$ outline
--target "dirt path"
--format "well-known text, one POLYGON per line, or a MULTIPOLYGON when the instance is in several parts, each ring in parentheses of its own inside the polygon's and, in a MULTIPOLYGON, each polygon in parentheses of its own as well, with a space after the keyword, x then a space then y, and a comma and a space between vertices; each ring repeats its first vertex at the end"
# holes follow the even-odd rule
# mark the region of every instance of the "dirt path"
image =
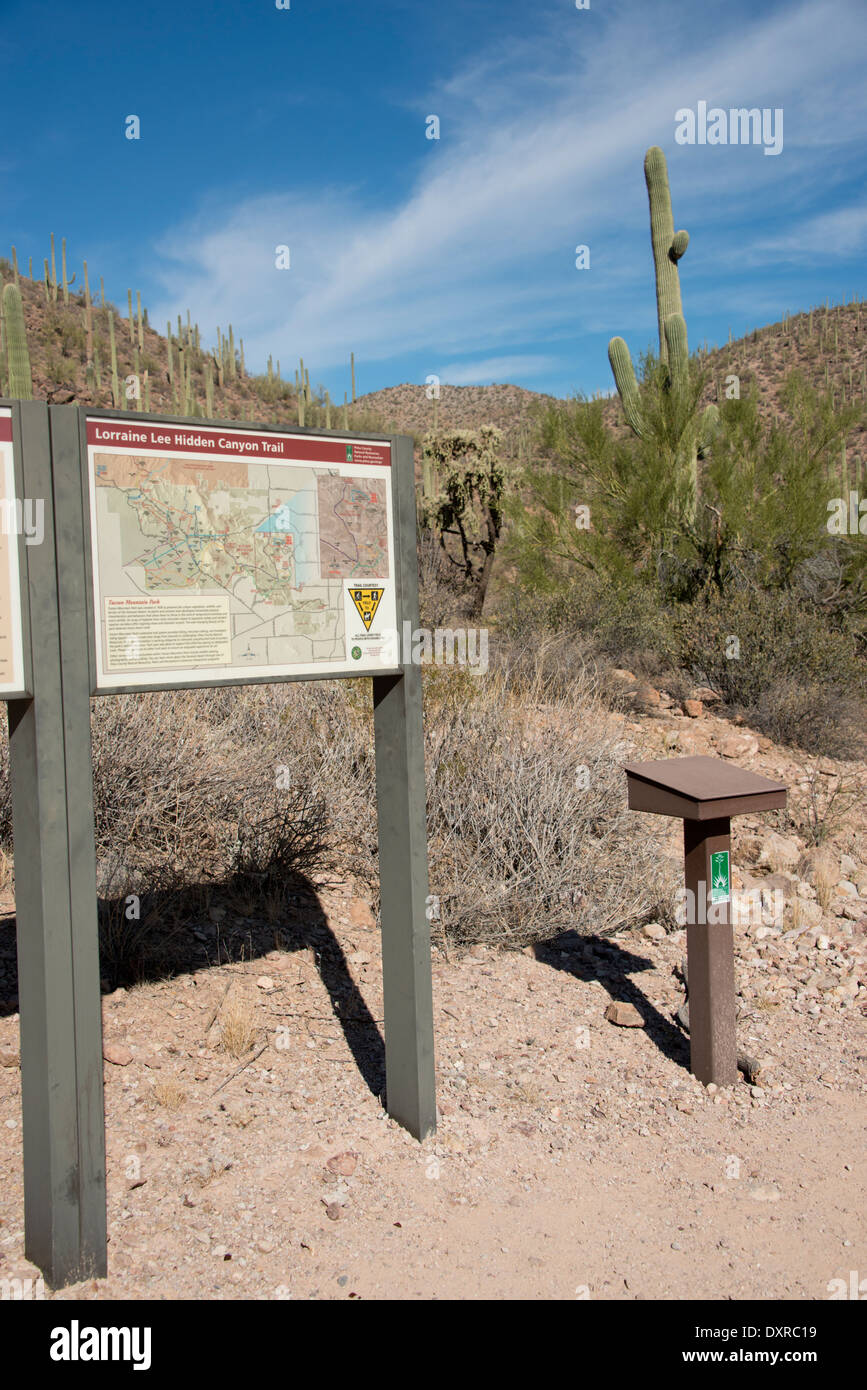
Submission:
MULTIPOLYGON (((712 1094, 689 1076, 687 1041, 674 1019, 684 993, 678 974, 685 934, 647 930, 605 942, 570 935, 533 951, 503 954, 481 947, 459 958, 434 957, 439 1114, 438 1134, 421 1147, 385 1116, 376 1094, 382 1079, 379 939, 370 911, 346 885, 322 885, 318 892, 332 938, 322 949, 276 950, 265 957, 104 996, 110 1277, 61 1291, 57 1298, 277 1298, 828 1299, 830 1280, 867 1279, 864 1206, 867 1034, 867 905, 860 891, 816 909, 813 889, 800 886, 806 925, 738 929, 739 1042, 763 1061, 762 1084, 712 1094), (255 1045, 238 1061, 217 1047, 229 1006, 255 1031, 255 1045), (612 998, 636 1004, 645 1026, 617 1027, 604 1017, 612 998), (334 1016, 334 997, 352 1002, 344 1025, 334 1016)), ((37 1274, 24 1260, 17 1016, 0 1016, 0 1280, 37 1274)), ((679 751, 713 751, 713 730, 691 723, 679 751)), ((747 824, 735 844, 735 863, 752 857, 747 824)), ((751 764, 773 775, 776 755, 751 764)), ((759 878, 775 866, 749 864, 759 878)), ((667 738, 664 721, 646 733, 667 738)))
MULTIPOLYGON (((686 1049, 667 1020, 682 995, 672 971, 683 948, 677 935, 666 939, 544 953, 545 959, 485 952, 435 966, 441 1118, 436 1138, 420 1147, 386 1117, 359 1073, 311 959, 287 954, 105 999, 106 1042, 128 1046, 134 1060, 106 1067, 109 1150, 110 1277, 64 1291, 59 1297, 358 1297, 826 1298, 828 1281, 867 1271, 863 1194, 865 1186, 864 1022, 859 1009, 837 1009, 817 1020, 761 1012, 741 1027, 741 1042, 779 1059, 771 1087, 710 1096, 686 1071, 686 1049), (204 1022, 221 995, 227 969, 273 1038, 274 1014, 296 1011, 287 1048, 270 1045, 256 1063, 213 1096, 212 1092, 239 1064, 201 1045, 204 1022), (649 1021, 647 1028, 618 1028, 603 1019, 613 978, 618 997, 632 997, 649 1021), (179 1086, 177 1111, 155 1099, 155 1088, 174 1105, 169 1080, 179 1086), (274 988, 258 987, 266 969, 274 988)), ((33 1273, 23 1259, 17 1071, 2 1072, 2 1207, 0 1277, 33 1273)), ((349 928, 346 949, 371 961, 350 966, 374 1018, 381 1018, 374 934, 349 928)), ((13 1044, 14 1020, 2 1021, 2 1046, 13 1044)))

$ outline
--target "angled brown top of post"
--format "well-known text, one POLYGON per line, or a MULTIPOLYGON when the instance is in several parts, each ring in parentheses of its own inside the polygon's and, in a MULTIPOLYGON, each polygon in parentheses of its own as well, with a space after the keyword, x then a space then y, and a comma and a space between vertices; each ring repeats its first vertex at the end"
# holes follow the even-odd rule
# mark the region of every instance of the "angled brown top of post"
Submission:
POLYGON ((786 806, 787 790, 785 785, 711 756, 689 756, 626 764, 629 809, 699 821, 731 817, 741 814, 780 808, 786 806))

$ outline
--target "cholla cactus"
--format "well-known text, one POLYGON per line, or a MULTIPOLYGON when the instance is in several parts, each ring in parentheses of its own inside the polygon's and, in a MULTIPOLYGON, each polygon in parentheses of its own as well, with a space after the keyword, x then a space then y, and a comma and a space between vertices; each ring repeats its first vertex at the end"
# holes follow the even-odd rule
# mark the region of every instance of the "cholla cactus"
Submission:
POLYGON ((502 432, 491 425, 484 425, 478 430, 456 430, 425 435, 423 442, 423 496, 419 510, 422 524, 439 533, 440 544, 448 559, 462 571, 467 586, 475 590, 474 612, 482 612, 495 552, 502 528, 506 467, 501 458, 502 432), (452 554, 446 541, 447 536, 458 536, 459 558, 452 554))

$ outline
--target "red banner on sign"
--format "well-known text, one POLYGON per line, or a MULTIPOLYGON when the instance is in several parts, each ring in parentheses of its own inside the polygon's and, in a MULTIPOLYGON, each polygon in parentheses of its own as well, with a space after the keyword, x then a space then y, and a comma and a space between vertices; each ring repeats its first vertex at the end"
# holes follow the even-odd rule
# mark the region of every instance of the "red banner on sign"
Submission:
POLYGON ((12 442, 13 437, 12 430, 12 421, 10 416, 0 416, 0 443, 5 442, 12 442))
POLYGON ((149 452, 166 451, 254 460, 260 462, 306 462, 326 464, 352 464, 356 466, 390 466, 390 445, 383 443, 346 439, 319 439, 308 436, 240 431, 123 420, 89 418, 87 422, 88 445, 99 448, 149 452))

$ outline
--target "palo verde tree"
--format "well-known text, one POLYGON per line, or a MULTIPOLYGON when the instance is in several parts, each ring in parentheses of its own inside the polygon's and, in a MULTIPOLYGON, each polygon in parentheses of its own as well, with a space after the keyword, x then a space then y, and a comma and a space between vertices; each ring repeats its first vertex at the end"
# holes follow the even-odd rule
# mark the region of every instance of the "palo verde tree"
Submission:
POLYGON ((506 467, 501 458, 502 432, 491 425, 482 425, 479 430, 454 430, 426 434, 423 440, 423 492, 420 508, 420 523, 438 535, 441 548, 451 563, 461 570, 474 615, 481 613, 487 592, 495 553, 502 530, 506 467))
POLYGON ((548 407, 541 416, 539 436, 544 461, 525 475, 522 505, 513 504, 516 555, 524 580, 535 588, 551 587, 577 566, 596 574, 604 582, 650 582, 664 599, 690 602, 701 594, 757 586, 765 590, 797 591, 828 612, 864 602, 865 559, 861 537, 836 536, 828 525, 829 499, 846 492, 843 444, 864 413, 858 405, 840 406, 792 372, 781 394, 782 418, 762 418, 756 393, 722 402, 712 456, 702 463, 699 507, 692 511, 690 479, 671 466, 671 447, 680 427, 665 375, 655 359, 648 359, 639 391, 646 429, 641 437, 622 436, 605 423, 603 402, 576 400, 548 407))

